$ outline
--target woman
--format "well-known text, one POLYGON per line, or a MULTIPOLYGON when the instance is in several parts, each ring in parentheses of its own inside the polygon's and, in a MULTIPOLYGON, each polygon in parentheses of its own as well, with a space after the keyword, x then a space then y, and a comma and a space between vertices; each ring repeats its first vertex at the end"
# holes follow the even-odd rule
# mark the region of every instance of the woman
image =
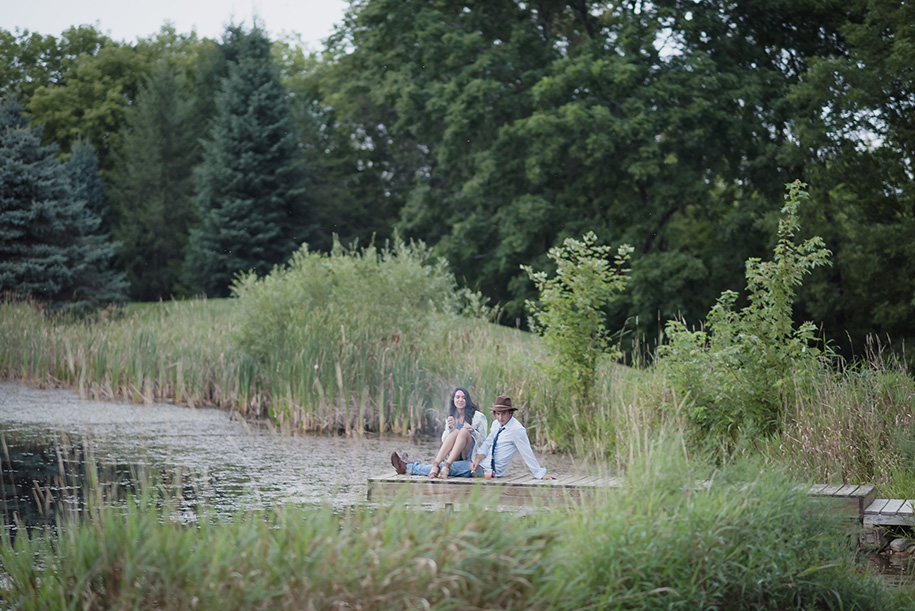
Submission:
POLYGON ((396 451, 391 453, 391 463, 398 474, 444 478, 450 476, 452 467, 456 461, 461 461, 455 469, 455 476, 471 477, 473 473, 470 468, 474 448, 480 448, 487 435, 487 420, 484 414, 480 412, 470 398, 469 392, 463 388, 456 388, 451 395, 450 406, 446 422, 446 427, 442 435, 442 444, 432 465, 409 461, 405 452, 401 457, 396 451))
POLYGON ((473 451, 475 447, 481 447, 487 435, 487 421, 486 417, 471 400, 469 393, 466 389, 458 387, 452 393, 448 415, 446 419, 446 427, 442 435, 442 444, 434 460, 429 474, 430 478, 446 478, 450 473, 451 467, 455 460, 467 460, 473 458, 473 451))

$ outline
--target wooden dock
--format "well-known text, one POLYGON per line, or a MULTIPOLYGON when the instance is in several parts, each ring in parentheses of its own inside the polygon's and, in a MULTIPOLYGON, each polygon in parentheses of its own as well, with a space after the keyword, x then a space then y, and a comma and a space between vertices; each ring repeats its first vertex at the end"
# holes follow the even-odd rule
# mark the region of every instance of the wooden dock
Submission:
MULTIPOLYGON (((526 505, 534 503, 548 507, 569 504, 597 491, 621 487, 624 483, 620 477, 593 475, 561 475, 555 480, 537 480, 524 472, 486 481, 481 478, 449 478, 445 480, 407 475, 380 475, 368 479, 367 500, 375 502, 399 498, 451 504, 465 502, 473 495, 487 495, 487 500, 502 505, 526 505)), ((913 506, 886 502, 879 508, 883 513, 876 513, 876 488, 871 485, 836 485, 816 484, 807 488, 807 493, 828 504, 835 512, 863 522, 868 515, 872 524, 889 524, 887 516, 912 516, 913 506)), ((711 482, 697 482, 698 487, 708 487, 711 482)))
MULTIPOLYGON (((372 502, 389 502, 397 499, 406 502, 419 502, 449 506, 468 502, 476 494, 486 505, 508 508, 555 508, 568 507, 587 497, 622 486, 624 481, 620 477, 592 475, 561 475, 555 480, 535 480, 526 472, 516 472, 504 477, 486 481, 481 478, 450 478, 445 480, 406 475, 382 475, 368 478, 367 499, 372 502)), ((838 515, 848 518, 850 536, 857 536, 858 544, 871 548, 879 548, 887 543, 888 527, 901 526, 915 527, 915 501, 911 500, 877 498, 877 491, 874 485, 847 485, 815 484, 805 488, 807 493, 838 515)), ((711 482, 696 482, 698 488, 711 486, 711 482)))
POLYGON ((382 475, 368 479, 367 499, 374 502, 390 500, 396 497, 427 502, 451 504, 466 502, 474 495, 485 496, 487 502, 512 506, 537 505, 550 507, 568 504, 597 491, 622 486, 621 479, 610 476, 582 475, 563 475, 554 480, 536 480, 526 473, 497 478, 487 481, 479 477, 470 478, 456 477, 445 480, 409 475, 382 475))
POLYGON ((915 526, 915 510, 913 510, 913 500, 891 499, 875 499, 863 512, 863 524, 867 529, 879 526, 915 526))

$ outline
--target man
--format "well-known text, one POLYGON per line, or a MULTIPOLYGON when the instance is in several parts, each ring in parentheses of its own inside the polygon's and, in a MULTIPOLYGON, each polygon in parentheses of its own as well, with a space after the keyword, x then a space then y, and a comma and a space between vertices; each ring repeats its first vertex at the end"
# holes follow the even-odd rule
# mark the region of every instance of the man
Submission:
POLYGON ((470 467, 471 472, 475 471, 482 462, 484 469, 492 471, 494 477, 502 477, 507 471, 516 454, 520 452, 522 458, 535 479, 556 479, 554 475, 546 475, 547 470, 540 466, 533 453, 525 427, 512 415, 519 409, 513 407, 511 397, 500 395, 491 409, 495 418, 488 436, 479 449, 470 467))

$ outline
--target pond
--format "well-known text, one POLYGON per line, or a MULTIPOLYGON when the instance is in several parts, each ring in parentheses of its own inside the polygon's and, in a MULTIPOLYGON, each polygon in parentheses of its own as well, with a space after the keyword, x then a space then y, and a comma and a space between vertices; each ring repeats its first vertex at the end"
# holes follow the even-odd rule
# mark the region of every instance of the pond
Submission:
MULTIPOLYGON (((410 440, 399 436, 353 438, 280 433, 266 425, 250 424, 223 410, 181 407, 168 404, 133 404, 87 400, 67 389, 38 389, 18 383, 0 383, 0 437, 4 445, 0 452, 3 505, 8 512, 16 511, 26 523, 42 523, 41 499, 50 494, 65 496, 80 487, 61 475, 84 471, 87 455, 97 465, 103 480, 129 483, 139 473, 148 472, 173 482, 179 479, 188 504, 203 503, 218 515, 230 515, 244 505, 269 506, 279 503, 329 503, 339 507, 365 502, 367 477, 393 473, 389 458, 392 451, 408 451, 411 457, 431 461, 440 441, 436 436, 410 440)), ((540 461, 554 473, 578 472, 572 459, 549 454, 540 461)), ((511 469, 525 469, 519 458, 511 469)))

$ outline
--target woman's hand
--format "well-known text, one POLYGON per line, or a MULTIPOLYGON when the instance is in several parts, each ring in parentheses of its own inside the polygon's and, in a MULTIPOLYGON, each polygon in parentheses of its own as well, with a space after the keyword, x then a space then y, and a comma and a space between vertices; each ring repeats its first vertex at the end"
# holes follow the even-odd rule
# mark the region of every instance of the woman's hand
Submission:
POLYGON ((472 424, 468 423, 465 423, 462 428, 468 430, 473 430, 473 428, 472 424))
POLYGON ((455 419, 454 417, 449 415, 446 420, 446 424, 448 429, 453 429, 455 426, 455 419))

